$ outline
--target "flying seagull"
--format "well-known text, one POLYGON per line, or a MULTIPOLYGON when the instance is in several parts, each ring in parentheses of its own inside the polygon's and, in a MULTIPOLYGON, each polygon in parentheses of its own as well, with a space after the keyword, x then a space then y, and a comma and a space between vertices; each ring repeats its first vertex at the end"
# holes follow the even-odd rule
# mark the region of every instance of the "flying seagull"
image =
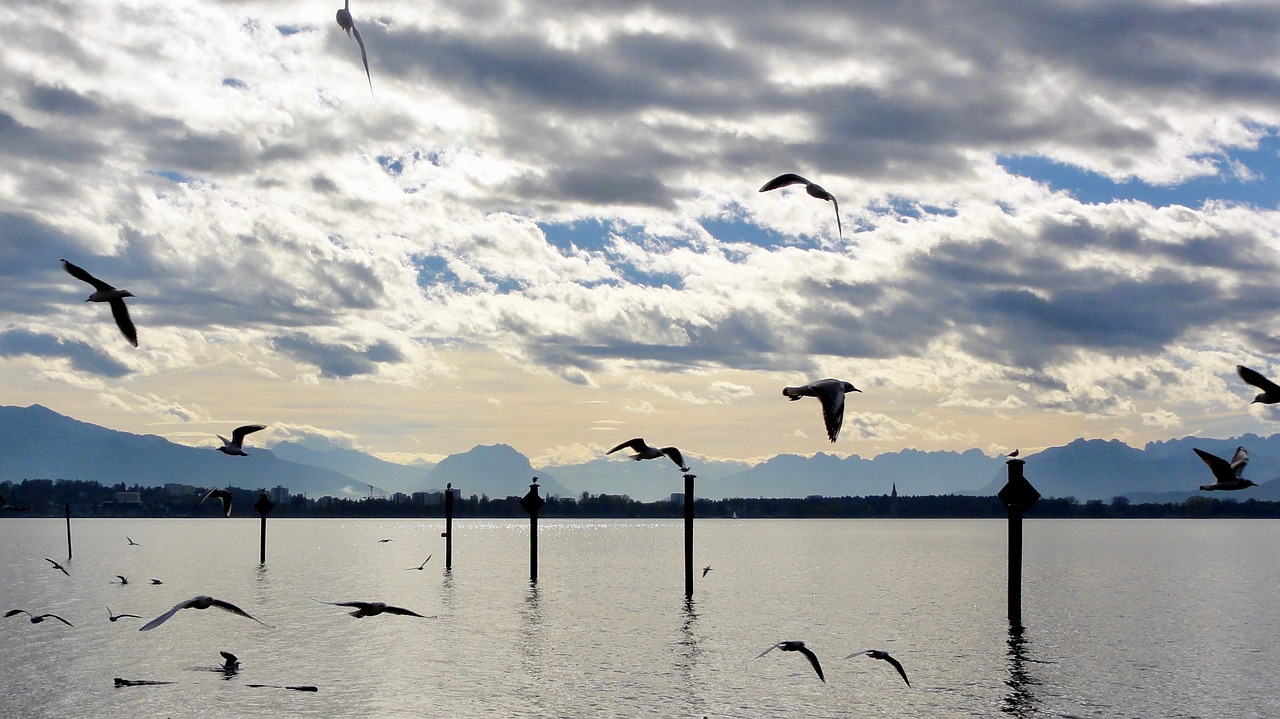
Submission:
POLYGON ((705 577, 709 572, 713 570, 713 568, 709 565, 705 567, 704 567, 702 571, 702 577, 705 577))
POLYGON ((243 450, 243 441, 246 435, 265 429, 267 425, 245 425, 235 429, 230 440, 220 435, 216 435, 223 442, 223 446, 217 448, 218 451, 228 455, 237 456, 248 456, 248 453, 243 450))
POLYGON ((353 19, 349 11, 349 0, 345 0, 344 8, 338 10, 336 16, 336 20, 340 27, 350 36, 354 36, 360 48, 363 62, 372 95, 373 93, 368 63, 366 49, 359 31, 355 26, 353 19))
POLYGON ((201 595, 177 604, 171 609, 142 626, 139 631, 148 631, 157 627, 165 622, 180 610, 185 609, 204 609, 215 607, 231 613, 251 619, 265 626, 270 627, 233 604, 228 602, 207 596, 201 595))
POLYGON ((418 566, 414 568, 406 568, 406 570, 423 570, 425 566, 431 559, 432 555, 429 555, 424 561, 423 563, 418 566))
POLYGON ((117 325, 127 340, 134 346, 138 346, 137 331, 128 313, 124 298, 134 296, 129 291, 117 289, 111 285, 96 278, 83 269, 63 259, 62 264, 65 270, 74 277, 92 285, 96 291, 90 295, 86 301, 99 302, 108 302, 117 325))
POLYGON ((225 661, 222 670, 228 672, 236 672, 239 668, 239 661, 237 657, 229 652, 225 651, 221 651, 219 652, 225 661))
POLYGON ((143 680, 130 680, 117 677, 113 679, 115 687, 132 686, 161 685, 175 683, 171 681, 143 680))
POLYGON ((202 504, 206 500, 212 497, 220 501, 224 510, 225 516, 230 516, 232 508, 232 496, 230 492, 226 490, 218 488, 214 488, 204 495, 198 504, 202 504))
POLYGON ((611 454, 627 447, 635 452, 630 458, 636 461, 659 458, 665 455, 671 459, 683 472, 688 472, 689 468, 685 463, 679 449, 672 447, 657 448, 646 444, 644 438, 635 438, 624 442, 609 450, 606 454, 611 454))
POLYGON ((1268 379, 1260 373, 1242 365, 1237 365, 1236 370, 1241 379, 1250 385, 1262 390, 1250 403, 1274 404, 1280 402, 1280 386, 1268 379))
POLYGON ((392 542, 395 540, 388 538, 378 539, 378 543, 387 543, 392 542))
POLYGON ((67 569, 57 562, 46 557, 46 561, 50 562, 55 569, 62 571, 65 575, 69 576, 67 569))
POLYGON ((348 602, 320 602, 327 604, 346 607, 352 607, 356 609, 348 614, 359 619, 368 616, 374 616, 385 613, 425 618, 429 618, 407 609, 388 605, 382 602, 373 602, 352 601, 348 602))
POLYGON ((119 619, 128 617, 137 618, 141 619, 142 618, 138 615, 131 614, 127 613, 117 614, 112 613, 112 611, 107 605, 108 615, 109 621, 114 622, 118 621, 119 619))
POLYGON ((5 613, 4 617, 10 617, 22 613, 28 614, 31 623, 41 623, 47 618, 52 618, 62 622, 69 626, 74 626, 68 621, 57 615, 48 613, 39 615, 32 614, 32 613, 22 609, 13 609, 5 613))
MULTIPOLYGON (((119 584, 124 585, 128 585, 128 577, 121 575, 116 575, 119 580, 119 584)), ((116 582, 111 582, 114 583, 116 582)))
POLYGON ((141 545, 130 538, 130 537, 126 536, 126 538, 128 542, 128 546, 139 546, 141 545))
POLYGON ((828 436, 831 442, 835 443, 842 427, 846 392, 862 392, 848 382, 829 378, 816 381, 800 387, 784 387, 782 394, 794 401, 806 396, 817 397, 821 403, 824 421, 828 436))
POLYGON ((905 671, 900 663, 886 651, 871 649, 857 652, 856 652, 845 657, 846 660, 856 656, 865 655, 874 659, 884 660, 893 666, 901 676, 908 686, 910 686, 910 682, 905 671))
POLYGON ((308 692, 314 692, 318 691, 318 687, 311 685, 306 685, 286 686, 262 684, 249 684, 246 686, 253 688, 270 688, 285 689, 308 692))
POLYGON ((775 649, 779 649, 785 652, 797 651, 801 653, 806 657, 821 680, 825 683, 825 678, 818 659, 816 655, 806 647, 803 641, 791 640, 793 641, 781 641, 771 646, 759 655, 757 658, 762 657, 775 649))
POLYGON ((832 202, 835 209, 839 235, 842 240, 842 225, 839 211, 838 202, 832 194, 820 186, 797 174, 787 173, 778 176, 769 181, 759 189, 759 192, 765 192, 796 184, 803 184, 808 194, 813 197, 832 202))
POLYGON ((1200 485, 1200 489, 1205 491, 1220 490, 1228 491, 1245 489, 1252 486, 1256 486, 1255 482, 1243 478, 1242 474, 1249 461, 1248 454, 1241 445, 1237 449, 1230 462, 1197 448, 1192 448, 1208 466, 1216 479, 1215 483, 1207 485, 1200 485))
POLYGON ((160 580, 153 578, 149 580, 151 585, 160 585, 164 583, 160 580))

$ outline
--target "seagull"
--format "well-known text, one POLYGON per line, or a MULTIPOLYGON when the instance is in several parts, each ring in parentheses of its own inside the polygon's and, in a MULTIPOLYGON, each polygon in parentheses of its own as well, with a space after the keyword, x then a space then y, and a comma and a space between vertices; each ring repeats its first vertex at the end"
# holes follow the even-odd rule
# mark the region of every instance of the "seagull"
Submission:
POLYGON ((264 626, 270 627, 233 604, 228 602, 207 596, 201 595, 177 604, 171 609, 142 626, 139 631, 148 631, 157 627, 165 622, 181 609, 204 609, 215 607, 253 620, 264 626))
POLYGON ((795 184, 803 184, 808 194, 813 197, 832 202, 835 208, 839 234, 842 240, 842 230, 838 202, 832 194, 820 186, 797 174, 787 173, 775 177, 760 188, 759 192, 770 191, 795 184))
POLYGON ((1251 403, 1273 404, 1280 403, 1280 386, 1268 379, 1260 373, 1242 365, 1237 365, 1236 370, 1241 379, 1250 385, 1262 390, 1251 403))
POLYGON ((1013 451, 1007 454, 1007 457, 1012 458, 1016 458, 1019 456, 1020 450, 1018 449, 1014 449, 1013 451))
POLYGON ((349 36, 353 35, 360 48, 363 62, 372 95, 373 91, 365 47, 361 36, 359 30, 355 27, 353 19, 349 11, 349 0, 345 0, 344 8, 338 10, 336 16, 336 20, 338 24, 349 36))
POLYGON ((164 583, 160 580, 152 578, 151 580, 150 578, 150 584, 153 585, 160 585, 164 583))
POLYGON ((1208 485, 1200 485, 1200 489, 1205 491, 1220 490, 1228 491, 1245 489, 1252 486, 1257 486, 1254 482, 1243 478, 1242 474, 1248 462, 1248 453, 1241 445, 1237 449, 1230 462, 1197 448, 1192 448, 1209 467, 1217 481, 1208 485))
POLYGON ((704 567, 702 571, 702 577, 705 577, 709 572, 713 570, 713 568, 709 565, 705 567, 704 567))
POLYGON ((141 545, 130 538, 130 537, 126 536, 126 538, 128 542, 128 546, 139 546, 141 545))
POLYGON ((128 580, 126 576, 120 575, 116 575, 119 580, 119 584, 124 585, 128 585, 128 580))
POLYGON ((378 543, 387 543, 392 542, 395 540, 388 538, 384 538, 379 540, 378 539, 378 543))
POLYGON ((226 490, 218 488, 214 488, 204 495, 198 504, 202 504, 207 499, 213 497, 221 501, 226 516, 230 517, 232 506, 232 496, 230 492, 226 490))
POLYGON ((74 626, 68 621, 59 616, 48 613, 39 615, 35 615, 26 610, 18 609, 14 609, 5 613, 4 617, 10 617, 22 613, 28 614, 31 623, 41 623, 47 618, 52 618, 62 622, 69 626, 74 626))
POLYGON ((237 657, 229 652, 225 651, 219 651, 220 655, 224 658, 225 662, 222 668, 223 671, 228 672, 235 672, 239 670, 239 661, 237 657))
POLYGON ((109 621, 114 622, 118 621, 119 619, 129 617, 142 619, 139 615, 130 614, 126 613, 118 614, 113 614, 108 605, 107 608, 109 621))
POLYGON ((641 438, 635 438, 624 442, 609 450, 606 454, 611 454, 627 447, 637 453, 630 457, 636 461, 647 459, 655 459, 666 455, 679 467, 682 472, 688 472, 689 468, 685 463, 679 450, 675 447, 669 447, 659 448, 650 446, 641 438))
POLYGON ((218 451, 228 455, 237 456, 248 456, 248 453, 244 451, 242 447, 244 438, 248 434, 265 429, 267 425, 246 425, 236 428, 233 432, 231 441, 220 435, 216 435, 223 442, 223 446, 217 448, 218 451))
POLYGON ((779 649, 785 652, 798 651, 802 653, 808 660, 821 680, 825 683, 825 678, 818 659, 816 655, 806 647, 803 641, 791 640, 793 641, 782 641, 773 645, 760 654, 757 658, 762 657, 775 649, 779 649))
POLYGON ((127 340, 134 346, 138 347, 137 331, 129 315, 123 298, 135 296, 128 291, 117 289, 111 285, 96 278, 83 269, 63 259, 62 264, 65 270, 74 277, 93 286, 96 291, 90 295, 86 301, 99 302, 108 302, 117 325, 127 340))
POLYGON ((269 688, 286 689, 298 691, 313 692, 319 691, 317 687, 312 685, 306 685, 286 686, 262 684, 249 684, 246 686, 253 688, 269 688))
POLYGON ((887 652, 880 650, 871 649, 857 652, 856 652, 845 657, 846 660, 856 656, 865 655, 874 659, 884 660, 893 666, 901 676, 909 687, 910 682, 901 664, 887 652))
POLYGON ((348 602, 320 602, 337 606, 353 607, 357 610, 349 613, 352 617, 361 618, 368 616, 375 616, 384 613, 429 618, 407 609, 388 605, 382 602, 371 602, 352 601, 348 602))
POLYGON ((432 555, 429 555, 422 564, 415 568, 406 568, 406 570, 423 570, 425 566, 431 559, 432 555))
POLYGON ((117 677, 113 679, 115 687, 130 686, 159 685, 170 684, 175 682, 169 681, 143 680, 130 680, 117 677))
POLYGON ((849 382, 833 379, 822 379, 800 387, 785 387, 782 391, 783 395, 795 401, 805 396, 817 397, 821 402, 824 420, 830 442, 836 441, 842 427, 846 392, 862 392, 849 382))
POLYGON ((52 564, 53 568, 57 569, 61 571, 68 576, 70 575, 67 569, 57 562, 51 559, 47 558, 45 559, 52 564))

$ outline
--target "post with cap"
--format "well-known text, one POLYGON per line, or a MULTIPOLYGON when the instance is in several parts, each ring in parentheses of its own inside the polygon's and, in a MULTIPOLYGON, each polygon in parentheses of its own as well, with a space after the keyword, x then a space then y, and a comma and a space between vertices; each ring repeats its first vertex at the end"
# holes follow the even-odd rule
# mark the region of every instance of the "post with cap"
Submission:
POLYGON ((445 564, 446 570, 451 570, 452 562, 452 527, 454 507, 454 492, 452 488, 452 484, 448 482, 445 492, 444 502, 445 506, 445 532, 441 534, 446 540, 446 555, 445 564))
POLYGON ((259 513, 261 518, 260 531, 260 564, 265 564, 266 533, 267 517, 274 507, 274 503, 269 498, 267 493, 263 491, 258 499, 253 506, 253 509, 259 513))
POLYGON ((520 505, 530 516, 531 521, 530 528, 530 582, 536 584, 538 571, 537 548, 537 526, 539 511, 546 501, 538 495, 537 477, 533 477, 529 492, 520 500, 520 505))
POLYGON ((1022 519, 1025 512, 1040 498, 1040 494, 1025 478, 1023 473, 1024 461, 1017 458, 1007 460, 1009 480, 997 495, 1008 510, 1008 540, 1009 544, 1008 563, 1008 616, 1011 626, 1021 627, 1021 592, 1022 519))
POLYGON ((692 598, 694 590, 694 540, 693 536, 694 514, 694 481, 696 475, 689 473, 684 473, 684 499, 685 575, 685 590, 686 598, 692 598))

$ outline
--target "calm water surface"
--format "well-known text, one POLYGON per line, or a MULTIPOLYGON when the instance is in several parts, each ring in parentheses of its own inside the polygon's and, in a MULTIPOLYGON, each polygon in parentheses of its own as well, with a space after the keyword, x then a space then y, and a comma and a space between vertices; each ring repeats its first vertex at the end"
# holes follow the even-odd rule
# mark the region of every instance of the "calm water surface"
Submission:
POLYGON ((1025 523, 1024 634, 1012 637, 1005 619, 1005 523, 985 520, 698 520, 697 565, 714 567, 685 604, 680 521, 541 520, 538 586, 528 583, 528 520, 455 520, 454 571, 444 572, 443 520, 271 520, 267 564, 259 567, 257 519, 73 520, 74 558, 65 577, 43 559, 66 559, 65 523, 60 520, 0 520, 0 608, 58 613, 77 626, 0 619, 0 717, 324 716, 329 717, 1203 717, 1280 716, 1274 673, 1280 661, 1279 522, 1235 520, 1029 520, 1025 523), (199 593, 234 602, 273 628, 215 610, 184 610, 153 632, 137 632, 142 622, 199 593), (434 618, 382 616, 359 619, 318 601, 386 601, 434 618), (825 685, 797 653, 756 654, 782 639, 803 639, 823 660, 825 685), (908 689, 886 663, 846 655, 865 648, 886 648, 903 663, 913 683, 908 689), (242 669, 230 678, 217 671, 220 649, 240 656, 242 669), (169 685, 114 688, 113 677, 170 681, 169 685), (247 684, 316 685, 314 694, 247 684), (144 616, 109 623, 105 607, 144 616))

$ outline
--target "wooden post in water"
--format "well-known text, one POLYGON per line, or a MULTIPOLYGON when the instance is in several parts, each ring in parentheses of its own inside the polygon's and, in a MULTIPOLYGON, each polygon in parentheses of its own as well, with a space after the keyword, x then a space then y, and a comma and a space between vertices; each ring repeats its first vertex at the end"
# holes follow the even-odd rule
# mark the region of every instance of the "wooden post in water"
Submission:
POLYGON ((538 495, 537 477, 533 477, 529 492, 520 500, 521 507, 530 515, 531 522, 530 529, 530 581, 536 585, 538 572, 537 543, 537 526, 539 511, 546 501, 538 495))
POLYGON ((71 523, 71 512, 69 502, 65 503, 66 526, 67 534, 68 555, 67 559, 72 560, 72 546, 71 523))
POLYGON ((1024 460, 1012 458, 1007 461, 1009 480, 997 495, 1008 510, 1008 616, 1011 626, 1021 628, 1021 569, 1022 547, 1022 518, 1026 511, 1040 498, 1040 494, 1023 475, 1024 460))
POLYGON ((451 570, 452 562, 452 526, 454 507, 454 494, 452 488, 452 484, 448 482, 445 494, 445 516, 446 528, 442 536, 446 538, 446 557, 445 562, 446 570, 451 570))
POLYGON ((683 476, 685 481, 684 488, 684 521, 685 555, 684 559, 685 585, 686 598, 692 598, 694 590, 694 540, 693 536, 694 514, 694 480, 696 475, 686 472, 683 476))
POLYGON ((267 523, 267 515, 275 507, 264 490, 253 506, 253 508, 261 515, 260 536, 260 564, 265 564, 266 531, 267 523))

